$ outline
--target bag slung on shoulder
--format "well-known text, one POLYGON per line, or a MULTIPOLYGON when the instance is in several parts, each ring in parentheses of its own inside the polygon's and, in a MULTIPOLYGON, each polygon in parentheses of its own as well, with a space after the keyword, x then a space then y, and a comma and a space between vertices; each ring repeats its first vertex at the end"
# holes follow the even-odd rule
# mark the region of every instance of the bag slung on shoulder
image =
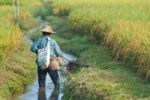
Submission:
POLYGON ((50 63, 50 41, 49 37, 47 43, 46 47, 42 48, 43 49, 38 49, 37 59, 37 63, 40 68, 40 69, 44 70, 44 69, 48 68, 48 67, 50 63))

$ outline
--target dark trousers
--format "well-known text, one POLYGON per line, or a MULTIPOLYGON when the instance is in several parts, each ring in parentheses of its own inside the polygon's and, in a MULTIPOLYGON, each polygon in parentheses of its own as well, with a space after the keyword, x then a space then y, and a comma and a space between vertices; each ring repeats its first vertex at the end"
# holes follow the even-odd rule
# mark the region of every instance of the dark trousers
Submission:
POLYGON ((58 71, 56 70, 48 70, 50 69, 41 70, 42 69, 38 68, 38 79, 39 87, 45 87, 46 76, 48 72, 55 86, 58 85, 59 85, 59 78, 58 71))

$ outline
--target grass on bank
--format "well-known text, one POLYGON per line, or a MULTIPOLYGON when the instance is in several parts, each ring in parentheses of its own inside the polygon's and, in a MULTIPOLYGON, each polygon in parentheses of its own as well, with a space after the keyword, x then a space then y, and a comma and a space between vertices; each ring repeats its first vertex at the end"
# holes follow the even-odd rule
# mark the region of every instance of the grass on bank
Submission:
POLYGON ((11 96, 22 91, 23 91, 25 86, 32 82, 34 74, 35 74, 36 70, 35 63, 31 60, 36 59, 30 51, 29 45, 25 44, 21 44, 24 46, 20 48, 19 48, 17 52, 12 56, 6 59, 5 60, 4 62, 0 62, 1 67, 0 76, 1 77, 0 82, 0 97, 8 100, 10 99, 11 100, 11 96))
POLYGON ((66 96, 63 98, 67 100, 69 99, 73 100, 77 100, 77 96, 83 100, 88 100, 92 99, 94 100, 101 99, 122 100, 127 100, 131 99, 135 100, 146 99, 146 100, 150 99, 150 87, 149 83, 138 74, 132 71, 130 65, 124 65, 120 62, 115 60, 112 58, 111 49, 108 48, 103 46, 97 45, 89 41, 89 38, 86 37, 73 34, 67 23, 65 18, 60 18, 56 16, 51 16, 47 17, 50 22, 50 23, 54 28, 58 35, 53 35, 53 37, 61 46, 65 51, 71 52, 79 57, 78 59, 78 63, 89 64, 91 67, 88 69, 84 68, 74 74, 70 77, 68 82, 66 85, 66 96))

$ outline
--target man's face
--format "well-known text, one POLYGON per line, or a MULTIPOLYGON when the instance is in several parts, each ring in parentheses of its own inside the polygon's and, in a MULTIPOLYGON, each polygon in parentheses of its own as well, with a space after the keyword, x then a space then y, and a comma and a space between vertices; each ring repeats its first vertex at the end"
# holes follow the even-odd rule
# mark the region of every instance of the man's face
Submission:
POLYGON ((43 31, 43 35, 47 35, 49 36, 53 33, 44 32, 43 31))

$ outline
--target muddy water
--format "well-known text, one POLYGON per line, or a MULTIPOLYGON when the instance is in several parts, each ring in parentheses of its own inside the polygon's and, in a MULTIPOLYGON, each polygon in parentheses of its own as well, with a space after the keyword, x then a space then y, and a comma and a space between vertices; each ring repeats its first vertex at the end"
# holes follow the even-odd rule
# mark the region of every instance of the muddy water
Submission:
MULTIPOLYGON (((39 90, 38 82, 38 78, 35 79, 32 84, 28 85, 27 87, 27 91, 23 94, 22 94, 19 96, 18 96, 17 100, 63 100, 62 98, 64 94, 64 83, 66 82, 67 78, 65 74, 63 73, 65 72, 60 71, 59 70, 60 86, 60 87, 55 88, 52 81, 49 76, 49 74, 47 74, 46 79, 46 86, 45 90, 39 90)), ((31 36, 38 31, 43 27, 43 25, 47 24, 47 22, 44 23, 40 26, 34 29, 30 30, 29 35, 29 36, 25 38, 27 42, 28 41, 31 45, 32 43, 31 36)), ((75 57, 69 54, 63 53, 63 56, 69 60, 71 61, 76 59, 75 58, 75 57)), ((66 64, 69 62, 65 61, 65 65, 63 66, 62 67, 64 71, 66 70, 66 64)))

